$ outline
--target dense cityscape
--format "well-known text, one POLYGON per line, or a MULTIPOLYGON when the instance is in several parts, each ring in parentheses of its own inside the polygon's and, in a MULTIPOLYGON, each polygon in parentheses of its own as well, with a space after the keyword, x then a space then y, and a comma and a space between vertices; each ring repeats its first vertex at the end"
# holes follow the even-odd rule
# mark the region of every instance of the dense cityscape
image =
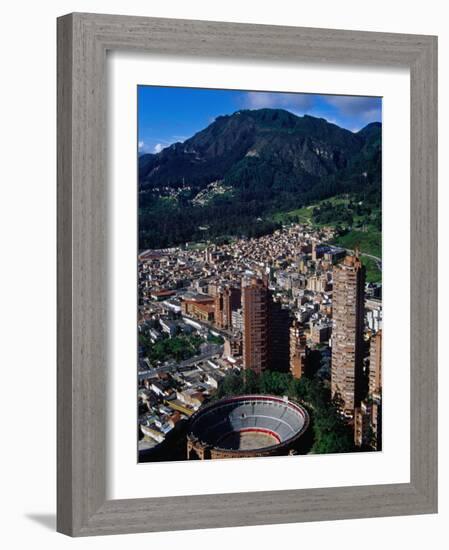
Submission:
POLYGON ((142 250, 138 258, 139 310, 138 419, 139 460, 175 460, 193 458, 214 458, 213 453, 205 454, 204 447, 188 438, 189 422, 219 399, 240 394, 277 395, 301 405, 310 416, 309 437, 300 449, 282 448, 282 454, 370 451, 381 450, 381 386, 382 310, 380 282, 366 282, 363 252, 356 247, 352 250, 333 245, 338 230, 333 226, 319 226, 306 221, 286 223, 272 233, 256 238, 233 238, 221 243, 190 243, 166 249, 142 250))

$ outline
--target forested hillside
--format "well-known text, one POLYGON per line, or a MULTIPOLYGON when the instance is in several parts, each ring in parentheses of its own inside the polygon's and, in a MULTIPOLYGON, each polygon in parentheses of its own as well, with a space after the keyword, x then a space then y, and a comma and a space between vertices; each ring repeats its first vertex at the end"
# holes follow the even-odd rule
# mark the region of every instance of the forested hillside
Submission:
POLYGON ((341 128, 322 119, 309 116, 298 117, 287 111, 276 109, 241 110, 232 115, 218 117, 212 124, 183 143, 176 143, 156 154, 142 155, 139 159, 139 244, 140 249, 165 247, 192 241, 221 239, 234 236, 257 236, 270 232, 277 227, 276 213, 291 211, 324 199, 347 193, 370 209, 379 209, 381 202, 381 123, 372 123, 356 133, 341 128))

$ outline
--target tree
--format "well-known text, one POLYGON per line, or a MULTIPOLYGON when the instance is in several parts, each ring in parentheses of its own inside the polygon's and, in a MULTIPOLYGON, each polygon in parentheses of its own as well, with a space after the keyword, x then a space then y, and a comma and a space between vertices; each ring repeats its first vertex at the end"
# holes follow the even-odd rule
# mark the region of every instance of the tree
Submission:
POLYGON ((260 392, 260 378, 254 371, 250 369, 246 369, 243 374, 245 382, 245 393, 250 394, 255 394, 260 392))
POLYGON ((283 395, 287 393, 289 382, 290 375, 286 373, 282 373, 274 371, 266 371, 262 373, 260 380, 260 389, 261 393, 266 394, 283 395))
POLYGON ((217 393, 217 397, 221 398, 234 395, 240 395, 244 393, 244 381, 243 377, 239 374, 235 373, 230 374, 226 375, 219 385, 217 393))

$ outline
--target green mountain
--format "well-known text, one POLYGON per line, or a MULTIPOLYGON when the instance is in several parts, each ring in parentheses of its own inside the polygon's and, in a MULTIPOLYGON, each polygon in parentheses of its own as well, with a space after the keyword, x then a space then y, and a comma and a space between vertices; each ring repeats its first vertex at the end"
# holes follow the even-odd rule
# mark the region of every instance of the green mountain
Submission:
POLYGON ((381 123, 372 123, 355 134, 323 119, 308 116, 298 117, 287 111, 276 109, 241 110, 229 116, 220 116, 210 125, 183 143, 176 143, 156 154, 142 155, 139 159, 139 200, 140 248, 152 248, 168 246, 194 240, 213 239, 223 236, 241 235, 256 236, 275 229, 270 214, 304 206, 311 202, 345 192, 350 192, 374 205, 380 205, 381 183, 381 123))

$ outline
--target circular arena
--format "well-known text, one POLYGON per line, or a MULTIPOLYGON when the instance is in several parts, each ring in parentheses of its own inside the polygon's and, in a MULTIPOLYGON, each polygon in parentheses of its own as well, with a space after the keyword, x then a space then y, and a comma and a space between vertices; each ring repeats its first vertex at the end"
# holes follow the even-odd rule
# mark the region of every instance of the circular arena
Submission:
POLYGON ((187 434, 187 459, 205 459, 284 455, 298 449, 299 440, 309 426, 309 415, 303 407, 285 398, 261 395, 245 395, 223 399, 202 408, 191 417, 187 434))

